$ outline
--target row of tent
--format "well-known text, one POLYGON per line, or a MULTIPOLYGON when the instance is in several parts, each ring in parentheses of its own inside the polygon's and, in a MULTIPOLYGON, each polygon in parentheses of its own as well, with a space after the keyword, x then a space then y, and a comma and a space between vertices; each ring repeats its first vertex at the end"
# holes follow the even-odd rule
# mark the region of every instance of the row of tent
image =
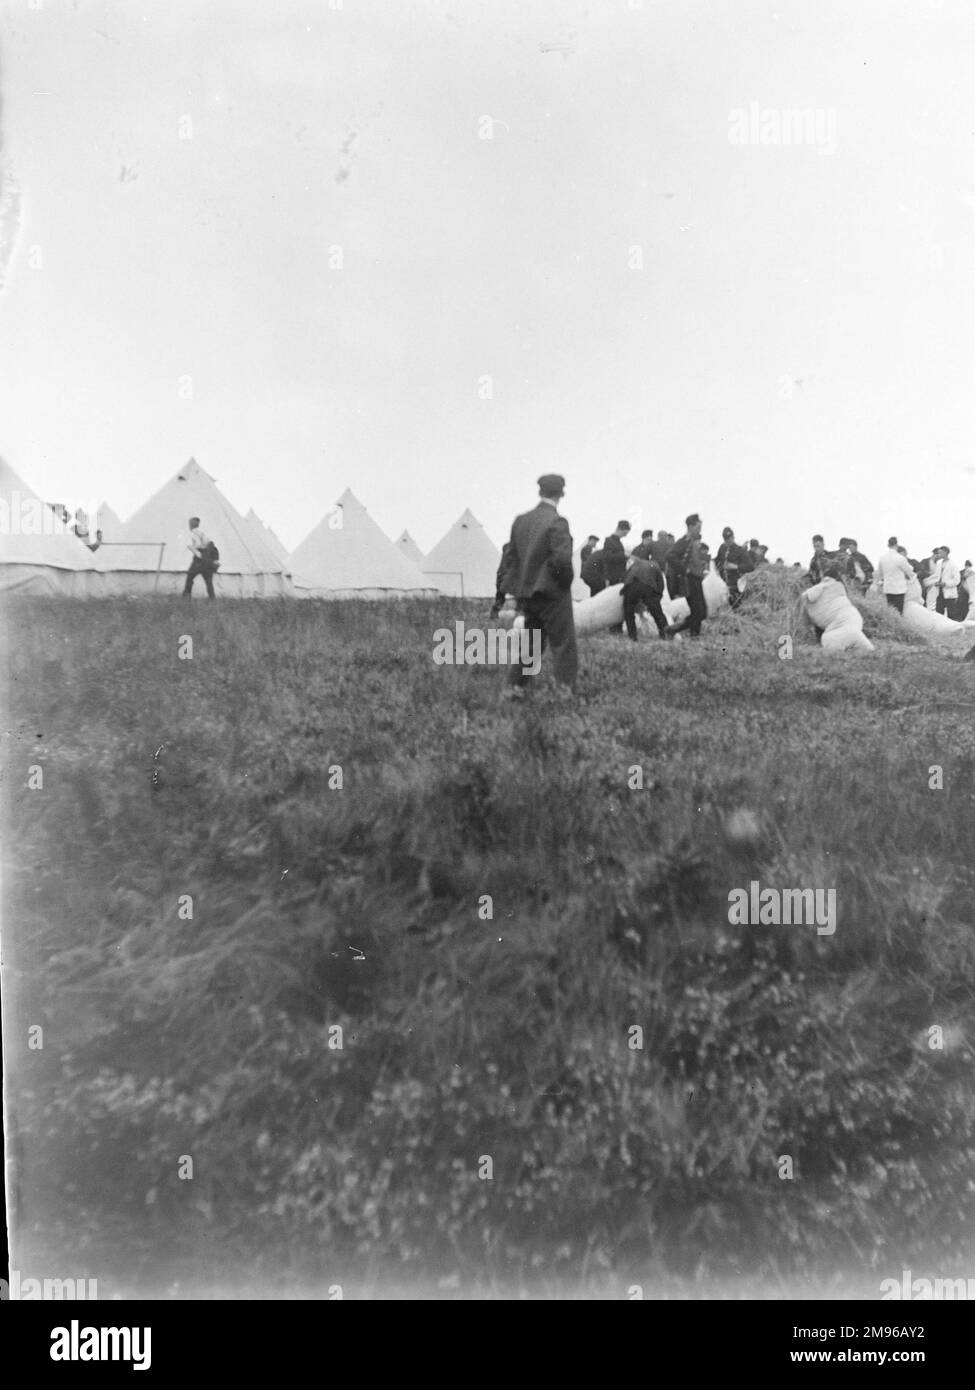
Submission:
POLYGON ((252 509, 245 517, 225 497, 214 480, 193 458, 124 523, 103 503, 89 525, 100 533, 100 544, 93 551, 76 536, 4 460, 0 459, 0 591, 73 594, 179 594, 190 559, 187 519, 198 515, 204 532, 221 551, 217 590, 223 596, 372 597, 443 594, 476 597, 493 596, 500 555, 471 511, 467 510, 426 557, 406 531, 394 544, 349 489, 291 555, 252 509))

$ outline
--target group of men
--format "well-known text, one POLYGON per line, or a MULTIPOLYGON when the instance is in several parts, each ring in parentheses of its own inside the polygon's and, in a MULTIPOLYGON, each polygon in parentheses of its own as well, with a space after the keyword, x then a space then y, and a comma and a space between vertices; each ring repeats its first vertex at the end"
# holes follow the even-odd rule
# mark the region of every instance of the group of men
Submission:
MULTIPOLYGON (((628 555, 623 544, 632 527, 624 518, 600 545, 598 535, 591 533, 581 551, 581 576, 593 596, 612 585, 622 584, 623 620, 612 629, 637 641, 636 612, 642 607, 649 612, 663 640, 684 632, 697 638, 708 612, 702 585, 712 563, 708 545, 702 540, 702 518, 694 512, 685 519, 686 534, 677 540, 667 531, 646 530, 628 555), (672 598, 685 596, 690 613, 680 622, 669 625, 661 605, 666 590, 672 598)), ((496 618, 508 595, 513 595, 526 627, 540 632, 542 648, 551 647, 554 676, 564 686, 574 686, 578 665, 571 587, 574 576, 572 539, 567 522, 557 509, 566 487, 563 476, 551 473, 538 478, 539 501, 535 509, 517 516, 502 553, 491 616, 496 618)), ((960 571, 947 546, 936 546, 927 561, 913 561, 894 535, 875 568, 860 550, 856 538, 842 537, 836 550, 827 551, 823 536, 816 534, 807 577, 810 586, 834 576, 865 593, 874 581, 890 606, 902 613, 905 601, 922 598, 929 608, 960 622, 975 605, 975 570, 968 560, 960 571)), ((730 606, 735 609, 742 599, 742 578, 768 564, 767 547, 752 537, 747 548, 737 542, 732 528, 725 526, 714 564, 727 587, 730 606)), ((509 672, 514 694, 524 687, 529 675, 516 663, 509 672)))
MULTIPOLYGON (((687 516, 685 535, 677 540, 665 531, 654 540, 652 531, 646 531, 628 556, 623 545, 631 524, 622 519, 597 551, 598 536, 591 535, 581 552, 582 576, 593 596, 611 585, 622 584, 623 620, 612 629, 637 641, 636 614, 641 606, 648 610, 663 640, 684 632, 696 638, 708 613, 702 585, 711 563, 709 548, 701 539, 702 519, 697 513, 687 516), (687 600, 689 613, 682 621, 669 625, 661 607, 666 587, 672 598, 682 594, 687 600)), ((571 587, 574 576, 572 539, 567 522, 557 509, 566 487, 563 476, 549 473, 538 479, 539 501, 535 509, 517 516, 502 552, 491 616, 496 617, 508 594, 514 596, 526 628, 540 631, 542 648, 551 647, 554 676, 567 688, 575 683, 578 665, 571 587)), ((517 693, 529 677, 524 667, 513 663, 509 679, 517 693)), ((732 562, 725 557, 730 577, 732 562)))
POLYGON ((888 547, 877 566, 877 585, 889 604, 902 614, 905 601, 924 602, 928 608, 955 621, 965 621, 975 601, 975 569, 969 560, 961 569, 951 557, 949 546, 935 546, 929 557, 919 562, 909 557, 906 547, 899 544, 896 535, 888 538, 888 547))

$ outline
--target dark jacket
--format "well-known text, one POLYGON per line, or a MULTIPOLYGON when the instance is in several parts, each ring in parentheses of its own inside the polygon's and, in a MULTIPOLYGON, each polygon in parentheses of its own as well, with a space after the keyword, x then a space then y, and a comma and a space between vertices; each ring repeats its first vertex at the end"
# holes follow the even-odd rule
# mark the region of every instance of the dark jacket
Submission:
POLYGON ((498 587, 522 600, 538 595, 557 597, 569 591, 574 576, 572 539, 567 521, 548 503, 541 501, 533 510, 520 515, 514 521, 508 546, 507 564, 498 587))
POLYGON ((665 568, 666 560, 671 544, 669 540, 659 538, 651 543, 650 556, 663 570, 665 568))
POLYGON ((751 572, 753 567, 750 555, 747 549, 735 541, 722 543, 718 550, 716 558, 716 566, 721 577, 731 586, 736 585, 738 578, 743 574, 751 572))
POLYGON ((626 554, 619 536, 612 534, 606 538, 603 544, 603 566, 607 585, 614 585, 624 581, 626 570, 626 554))
POLYGON ((598 584, 605 585, 606 581, 604 562, 604 550, 600 548, 592 551, 581 566, 580 575, 581 579, 588 585, 598 584))
POLYGON ((632 558, 624 582, 624 591, 636 591, 661 597, 664 591, 664 575, 659 565, 653 560, 640 557, 632 558))

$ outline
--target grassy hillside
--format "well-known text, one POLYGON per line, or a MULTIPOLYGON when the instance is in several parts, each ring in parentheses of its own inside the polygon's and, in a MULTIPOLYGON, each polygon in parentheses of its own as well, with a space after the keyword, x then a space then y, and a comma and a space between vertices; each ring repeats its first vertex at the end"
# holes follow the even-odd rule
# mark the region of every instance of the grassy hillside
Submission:
MULTIPOLYGON (((886 640, 868 660, 830 659, 803 641, 792 597, 710 623, 701 644, 629 643, 606 634, 584 644, 578 701, 560 704, 545 676, 526 706, 504 704, 498 670, 434 666, 432 630, 478 608, 465 603, 342 604, 19 601, 5 613, 4 887, 5 1032, 19 1180, 21 1250, 70 1254, 65 1272, 198 1292, 236 1279, 278 1286, 510 1291, 524 1288, 621 1296, 636 1281, 657 1292, 743 1286, 876 1289, 884 1276, 972 1274, 975 811, 975 665, 886 640), (727 894, 754 879, 774 887, 836 888, 838 928, 730 926, 727 894), (778 660, 775 640, 789 629, 798 637, 793 661, 778 660), (44 1048, 28 1048, 28 1027, 40 1024, 44 1048), (928 787, 933 764, 943 767, 943 790, 928 787)), ((871 608, 868 629, 890 637, 894 619, 871 608)))

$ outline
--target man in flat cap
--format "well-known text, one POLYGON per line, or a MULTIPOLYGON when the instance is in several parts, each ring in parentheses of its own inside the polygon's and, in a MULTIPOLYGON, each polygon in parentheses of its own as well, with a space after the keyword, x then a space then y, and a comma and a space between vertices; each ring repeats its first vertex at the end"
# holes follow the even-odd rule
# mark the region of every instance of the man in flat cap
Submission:
MULTIPOLYGON (((519 610, 524 614, 525 629, 539 631, 542 649, 551 646, 554 675, 561 684, 572 689, 576 680, 578 661, 572 601, 570 591, 573 578, 573 544, 567 521, 558 512, 558 502, 564 494, 565 480, 560 474, 546 474, 538 479, 539 501, 534 509, 515 517, 508 544, 505 574, 499 577, 498 587, 515 596, 519 610)), ((530 677, 521 665, 513 664, 509 670, 512 687, 522 688, 530 677)))

